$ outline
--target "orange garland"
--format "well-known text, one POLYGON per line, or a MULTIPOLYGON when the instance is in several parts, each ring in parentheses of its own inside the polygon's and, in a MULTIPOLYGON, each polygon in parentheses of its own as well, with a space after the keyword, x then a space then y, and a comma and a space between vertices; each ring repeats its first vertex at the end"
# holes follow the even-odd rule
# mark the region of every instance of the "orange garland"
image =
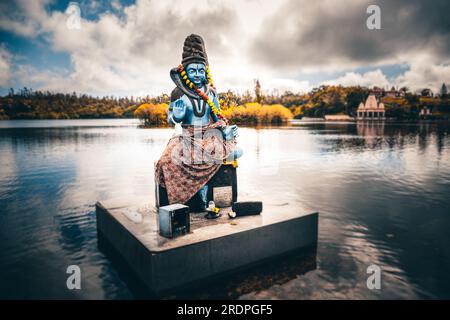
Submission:
MULTIPOLYGON (((181 77, 185 82, 188 87, 196 92, 210 107, 213 113, 220 119, 226 123, 224 124, 228 124, 228 121, 222 113, 205 93, 202 92, 193 82, 188 79, 186 72, 184 69, 183 65, 179 64, 178 68, 181 77)), ((209 67, 207 66, 206 65, 208 79, 211 86, 213 86, 212 79, 209 71, 209 67)), ((219 101, 219 108, 221 108, 220 103, 219 101)))

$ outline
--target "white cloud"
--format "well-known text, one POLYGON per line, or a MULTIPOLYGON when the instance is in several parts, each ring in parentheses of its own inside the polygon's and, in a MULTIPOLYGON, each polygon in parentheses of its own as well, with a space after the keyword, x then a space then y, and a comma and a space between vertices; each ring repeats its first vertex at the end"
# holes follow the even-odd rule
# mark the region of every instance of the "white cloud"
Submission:
POLYGON ((121 10, 122 8, 122 6, 118 0, 114 0, 111 2, 111 6, 116 10, 121 10))
POLYGON ((323 82, 325 84, 332 85, 355 86, 359 85, 362 86, 371 87, 376 86, 384 88, 390 88, 393 86, 398 88, 407 87, 413 91, 424 88, 429 88, 438 93, 443 83, 450 84, 450 65, 433 63, 428 59, 417 58, 413 61, 406 72, 392 79, 388 79, 384 73, 379 69, 365 73, 347 72, 344 76, 323 82))
POLYGON ((262 78, 261 81, 263 91, 268 91, 270 92, 272 88, 279 93, 286 92, 284 91, 289 91, 297 93, 305 93, 311 90, 313 87, 309 81, 301 81, 293 79, 273 78, 268 78, 266 79, 262 78))
POLYGON ((4 47, 0 46, 0 87, 4 87, 8 86, 10 81, 11 75, 11 69, 10 64, 11 56, 10 54, 4 47))
POLYGON ((367 72, 362 74, 353 72, 348 72, 343 76, 336 79, 325 81, 324 84, 335 85, 352 86, 356 86, 361 85, 359 86, 374 87, 372 86, 385 87, 383 88, 390 86, 391 84, 384 74, 380 69, 375 70, 367 72))
MULTIPOLYGON (((70 55, 73 72, 67 77, 48 72, 38 75, 34 68, 23 66, 17 74, 31 84, 35 89, 41 88, 66 91, 78 91, 102 94, 119 94, 123 93, 136 94, 157 94, 171 90, 174 86, 169 77, 169 70, 180 63, 184 38, 191 33, 200 33, 205 39, 208 53, 212 61, 233 61, 233 57, 240 54, 239 29, 234 10, 221 4, 204 1, 198 6, 188 2, 171 1, 171 2, 139 1, 134 5, 124 8, 124 17, 120 18, 112 13, 105 13, 96 21, 89 21, 81 18, 81 29, 68 29, 66 25, 67 15, 61 12, 30 14, 29 18, 39 26, 38 30, 55 51, 66 52, 70 55), (184 10, 175 10, 182 7, 184 10), (31 74, 27 75, 28 70, 31 74)), ((221 77, 217 76, 216 83, 220 83, 221 77)), ((24 35, 19 29, 17 33, 24 35)), ((228 75, 228 69, 223 75, 228 75)))
MULTIPOLYGON (((429 86, 435 89, 444 81, 448 82, 449 68, 445 61, 433 60, 427 63, 422 56, 417 44, 413 49, 389 56, 379 47, 353 51, 335 47, 332 34, 325 30, 316 30, 317 20, 323 15, 344 28, 348 8, 340 6, 337 11, 327 10, 329 4, 333 10, 337 5, 326 2, 311 4, 299 3, 302 19, 296 20, 297 15, 291 13, 294 3, 290 1, 229 1, 222 3, 207 0, 191 1, 184 0, 158 1, 138 0, 136 4, 123 7, 117 2, 112 3, 113 10, 102 13, 95 21, 85 19, 85 15, 102 5, 98 2, 90 2, 95 8, 82 5, 81 29, 68 30, 66 23, 67 15, 63 12, 47 12, 45 6, 49 0, 24 1, 18 0, 13 11, 8 11, 6 6, 0 4, 0 28, 30 38, 43 37, 52 50, 69 54, 71 63, 60 73, 36 70, 32 65, 19 65, 13 68, 9 67, 9 77, 36 89, 40 88, 67 92, 76 91, 96 94, 133 95, 157 94, 170 91, 174 86, 169 77, 169 70, 180 62, 184 38, 191 33, 197 33, 204 37, 214 79, 219 90, 235 90, 242 91, 251 89, 255 78, 260 79, 264 90, 308 91, 312 86, 311 82, 294 80, 298 74, 312 72, 325 74, 333 71, 359 67, 375 67, 385 63, 407 63, 411 69, 391 82, 379 69, 364 73, 347 72, 344 76, 323 82, 330 84, 377 86, 406 85, 411 88, 429 86), (262 35, 265 45, 274 44, 270 47, 272 60, 262 64, 254 44, 261 40, 262 35), (281 67, 282 62, 276 63, 277 59, 285 60, 291 57, 298 62, 286 69, 281 67), (294 38, 298 28, 311 31, 308 35, 302 34, 302 38, 294 38), (382 54, 383 58, 377 59, 373 51, 382 54), (297 47, 307 39, 308 46, 297 47), (370 61, 363 57, 369 51, 374 54, 368 54, 370 61), (290 16, 285 22, 282 14, 290 16)), ((344 34, 350 48, 352 30, 340 30, 340 35, 344 34)), ((367 43, 367 39, 363 37, 354 40, 358 43, 367 43)), ((358 17, 358 13, 353 10, 351 16, 358 17)), ((265 50, 260 46, 258 50, 265 50)))
POLYGON ((48 4, 49 0, 35 0, 31 1, 23 0, 18 0, 14 2, 10 1, 0 2, 0 29, 13 32, 21 36, 28 37, 35 37, 40 33, 42 20, 46 17, 45 5, 48 4))
POLYGON ((438 92, 441 87, 442 83, 450 84, 450 64, 440 64, 435 61, 433 62, 430 57, 424 57, 419 58, 414 61, 409 70, 395 79, 396 85, 400 87, 406 86, 412 90, 420 89, 425 87, 430 88, 435 92, 438 92))

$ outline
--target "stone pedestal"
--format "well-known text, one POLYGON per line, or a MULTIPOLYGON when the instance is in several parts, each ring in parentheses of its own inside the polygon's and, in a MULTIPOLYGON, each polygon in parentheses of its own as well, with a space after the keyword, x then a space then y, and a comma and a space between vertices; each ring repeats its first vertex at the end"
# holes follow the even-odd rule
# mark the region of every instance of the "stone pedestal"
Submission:
POLYGON ((311 248, 317 246, 318 228, 318 213, 297 212, 295 208, 288 205, 273 205, 264 203, 264 209, 261 215, 244 217, 231 220, 227 217, 226 208, 221 218, 214 220, 205 220, 202 214, 191 214, 191 230, 189 234, 172 239, 161 237, 158 232, 157 215, 156 211, 152 206, 143 204, 131 204, 126 201, 104 201, 96 203, 97 225, 98 232, 105 238, 132 269, 140 280, 155 293, 159 293, 222 274, 230 273, 275 257, 304 248, 311 248), (142 220, 134 219, 135 215, 142 215, 142 220))

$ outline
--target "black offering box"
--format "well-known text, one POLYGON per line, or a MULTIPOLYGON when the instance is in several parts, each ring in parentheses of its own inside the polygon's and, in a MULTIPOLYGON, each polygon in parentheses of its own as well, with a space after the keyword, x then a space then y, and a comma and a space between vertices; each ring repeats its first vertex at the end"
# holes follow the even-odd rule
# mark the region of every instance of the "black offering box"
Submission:
POLYGON ((189 233, 190 229, 190 222, 189 207, 185 205, 179 204, 173 204, 171 205, 163 206, 158 208, 159 218, 159 233, 163 236, 169 238, 173 238, 177 236, 189 233))

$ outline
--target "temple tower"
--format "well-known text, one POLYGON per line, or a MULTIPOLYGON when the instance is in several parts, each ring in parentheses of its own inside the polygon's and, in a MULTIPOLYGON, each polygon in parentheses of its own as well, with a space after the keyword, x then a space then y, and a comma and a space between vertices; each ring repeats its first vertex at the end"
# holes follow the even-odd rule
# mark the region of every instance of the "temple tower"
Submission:
POLYGON ((385 118, 385 109, 384 104, 380 102, 378 105, 375 95, 372 92, 368 97, 365 103, 365 104, 361 102, 357 110, 357 119, 360 120, 384 120, 385 118))

